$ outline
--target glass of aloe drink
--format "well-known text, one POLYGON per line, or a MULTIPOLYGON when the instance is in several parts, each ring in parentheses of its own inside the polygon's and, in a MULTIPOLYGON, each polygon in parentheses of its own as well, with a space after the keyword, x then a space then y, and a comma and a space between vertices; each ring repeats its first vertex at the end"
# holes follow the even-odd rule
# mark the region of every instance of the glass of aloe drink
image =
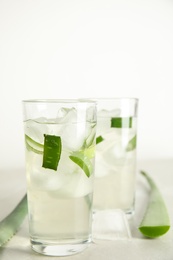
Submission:
POLYGON ((93 201, 94 212, 105 211, 119 209, 123 211, 126 216, 130 216, 134 213, 135 193, 136 171, 136 159, 137 129, 138 98, 101 98, 97 100, 97 123, 96 146, 95 174, 94 193, 94 203, 93 201))
POLYGON ((37 252, 45 255, 60 256, 64 256, 74 254, 84 250, 90 244, 91 240, 92 212, 94 171, 95 154, 96 120, 97 115, 96 110, 96 102, 91 100, 80 100, 76 99, 58 100, 53 100, 22 100, 23 109, 25 148, 28 210, 30 241, 32 249, 37 252))

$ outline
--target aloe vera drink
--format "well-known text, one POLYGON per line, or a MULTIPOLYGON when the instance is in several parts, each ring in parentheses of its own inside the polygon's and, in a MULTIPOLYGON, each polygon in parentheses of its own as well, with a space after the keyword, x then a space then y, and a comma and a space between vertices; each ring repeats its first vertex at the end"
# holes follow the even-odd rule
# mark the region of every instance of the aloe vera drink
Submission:
POLYGON ((97 133, 96 144, 95 178, 94 195, 94 211, 103 210, 108 210, 120 209, 130 215, 134 213, 135 194, 136 176, 136 162, 137 120, 137 109, 138 99, 122 98, 117 99, 111 98, 109 99, 98 99, 97 133))
POLYGON ((29 220, 29 226, 31 245, 34 250, 40 253, 48 255, 67 255, 76 253, 81 251, 87 247, 91 240, 92 210, 94 167, 96 119, 95 103, 84 101, 67 101, 63 103, 59 101, 24 101, 25 112, 26 116, 24 123, 26 159, 27 194, 28 198, 29 220), (27 114, 32 105, 39 117, 34 118, 30 118, 27 114))

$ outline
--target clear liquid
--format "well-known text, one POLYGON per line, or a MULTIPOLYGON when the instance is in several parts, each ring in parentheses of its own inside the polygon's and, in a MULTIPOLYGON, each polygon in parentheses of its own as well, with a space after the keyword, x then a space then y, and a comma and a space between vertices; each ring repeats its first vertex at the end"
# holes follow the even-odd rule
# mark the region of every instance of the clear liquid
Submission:
MULTIPOLYGON (((125 211, 126 212, 133 210, 135 185, 135 163, 133 166, 133 164, 129 166, 121 166, 117 168, 115 172, 114 171, 110 169, 110 172, 101 177, 97 177, 95 178, 94 197, 94 209, 98 210, 115 209, 121 209, 125 211)), ((106 170, 109 171, 109 168, 106 170)))
POLYGON ((88 240, 90 236, 91 230, 91 209, 92 193, 82 197, 59 197, 58 192, 54 191, 37 191, 29 190, 28 195, 29 209, 29 213, 30 233, 33 240, 37 240, 43 243, 50 241, 61 243, 76 243, 76 241, 81 241, 88 240))
POLYGON ((98 118, 97 136, 101 135, 104 139, 104 141, 96 145, 96 151, 94 193, 94 210, 118 209, 122 209, 125 213, 132 213, 134 209, 135 188, 136 172, 136 148, 132 149, 131 151, 127 151, 126 149, 130 140, 136 135, 136 122, 134 117, 133 120, 133 127, 124 129, 120 128, 110 128, 110 118, 98 118))
MULTIPOLYGON (((94 135, 94 127, 88 123, 87 128, 84 123, 78 124, 73 123, 69 125, 50 123, 49 124, 43 123, 38 120, 32 121, 30 120, 25 123, 25 133, 36 142, 44 144, 44 134, 59 135, 62 141, 62 148, 61 155, 57 170, 54 170, 42 167, 43 163, 43 154, 36 152, 38 146, 30 143, 33 149, 26 147, 26 170, 28 198, 29 220, 29 228, 32 248, 38 252, 47 255, 70 255, 83 250, 91 240, 92 201, 93 187, 93 170, 91 170, 91 174, 88 178, 82 168, 71 160, 69 156, 78 149, 82 149, 82 145, 90 135, 94 135), (73 134, 73 137, 69 137, 73 134)), ((89 155, 94 144, 94 139, 90 138, 93 142, 81 150, 89 155)), ((94 161, 94 154, 89 160, 92 165, 94 161)))

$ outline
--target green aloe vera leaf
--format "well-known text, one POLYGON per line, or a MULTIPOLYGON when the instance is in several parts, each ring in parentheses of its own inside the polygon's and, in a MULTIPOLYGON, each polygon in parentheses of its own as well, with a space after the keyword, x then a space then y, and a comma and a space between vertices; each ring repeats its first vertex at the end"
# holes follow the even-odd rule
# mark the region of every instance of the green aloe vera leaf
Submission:
POLYGON ((128 143, 128 144, 126 148, 127 153, 128 152, 134 150, 136 147, 136 138, 137 140, 136 134, 128 143))
POLYGON ((95 144, 93 144, 93 145, 87 148, 88 149, 83 149, 78 152, 84 156, 88 157, 88 159, 90 159, 94 158, 95 154, 95 144))
POLYGON ((95 134, 96 136, 95 131, 95 124, 94 124, 91 129, 91 131, 87 138, 86 138, 82 147, 85 149, 86 148, 92 146, 93 142, 94 144, 95 138, 95 134))
POLYGON ((101 136, 98 136, 96 139, 96 144, 97 144, 103 141, 105 139, 101 136))
POLYGON ((27 195, 25 195, 22 199, 10 214, 6 217, 0 223, 0 246, 2 246, 9 241, 18 230, 28 212, 27 207, 27 195))
POLYGON ((169 216, 165 202, 160 191, 153 180, 146 172, 142 171, 141 172, 141 173, 147 180, 149 184, 151 189, 150 192, 150 196, 147 208, 139 227, 138 227, 140 231, 144 236, 152 238, 156 238, 165 234, 170 228, 170 221, 169 216))
POLYGON ((48 135, 44 134, 44 145, 43 158, 43 162, 42 167, 47 168, 54 170, 57 170, 58 165, 61 155, 62 145, 61 141, 61 137, 59 136, 52 135, 48 135))
POLYGON ((37 142, 27 135, 25 135, 25 139, 26 147, 27 149, 39 154, 43 154, 43 148, 44 148, 43 144, 41 144, 37 142))
POLYGON ((132 119, 134 118, 130 117, 115 117, 111 118, 111 127, 114 128, 132 128, 132 119))
POLYGON ((83 170, 87 177, 91 177, 90 176, 92 172, 92 164, 88 157, 83 153, 78 152, 74 152, 73 154, 68 157, 75 163, 83 170))

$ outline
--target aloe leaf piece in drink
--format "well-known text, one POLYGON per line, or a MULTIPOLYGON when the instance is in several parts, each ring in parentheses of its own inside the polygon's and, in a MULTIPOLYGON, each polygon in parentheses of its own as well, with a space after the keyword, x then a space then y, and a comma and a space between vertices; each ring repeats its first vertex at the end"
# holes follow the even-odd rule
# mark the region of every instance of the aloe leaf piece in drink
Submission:
POLYGON ((27 149, 34 152, 38 154, 43 154, 43 148, 44 148, 43 144, 41 144, 37 142, 27 135, 25 135, 25 139, 26 147, 27 149))
POLYGON ((132 128, 132 119, 134 118, 130 117, 112 117, 111 120, 111 127, 114 128, 132 128))
POLYGON ((90 176, 92 172, 92 164, 88 157, 83 153, 78 152, 74 152, 73 154, 68 157, 75 163, 83 170, 87 177, 91 177, 90 176))
POLYGON ((97 144, 103 141, 105 139, 101 136, 98 136, 96 139, 96 144, 97 144))
POLYGON ((129 140, 131 141, 129 141, 127 146, 126 149, 127 152, 134 150, 136 147, 136 139, 137 139, 136 135, 131 139, 129 140))
POLYGON ((44 145, 43 158, 43 162, 42 167, 47 168, 54 170, 57 170, 58 165, 61 155, 62 145, 61 141, 61 137, 59 136, 52 135, 48 135, 44 134, 44 145))

